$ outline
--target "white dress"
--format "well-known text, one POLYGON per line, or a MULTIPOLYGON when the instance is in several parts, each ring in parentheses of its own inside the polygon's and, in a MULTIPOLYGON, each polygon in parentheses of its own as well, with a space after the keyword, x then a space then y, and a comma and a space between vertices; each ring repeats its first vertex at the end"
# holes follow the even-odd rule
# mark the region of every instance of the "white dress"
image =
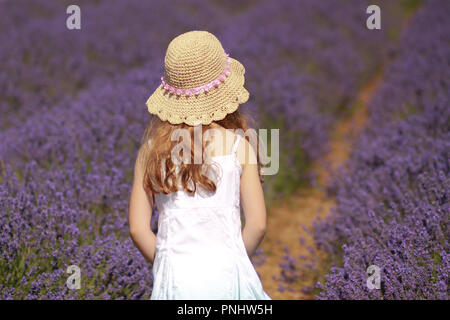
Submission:
POLYGON ((261 282, 246 252, 241 233, 240 206, 240 177, 242 170, 236 156, 236 151, 240 136, 238 135, 230 155, 211 157, 215 168, 219 171, 216 193, 210 193, 197 191, 194 195, 190 195, 183 190, 166 195, 162 194, 155 195, 155 200, 159 215, 155 260, 153 266, 153 289, 150 299, 154 300, 159 299, 167 300, 172 299, 219 299, 223 300, 234 299, 271 299, 263 289, 261 282))

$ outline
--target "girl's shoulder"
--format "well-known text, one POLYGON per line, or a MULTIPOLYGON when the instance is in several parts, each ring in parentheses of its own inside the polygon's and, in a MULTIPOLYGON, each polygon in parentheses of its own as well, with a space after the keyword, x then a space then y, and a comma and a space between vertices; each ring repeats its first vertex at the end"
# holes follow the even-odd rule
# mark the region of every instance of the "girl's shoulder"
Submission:
POLYGON ((235 134, 237 135, 236 139, 236 143, 235 150, 236 156, 239 162, 243 168, 248 165, 257 165, 257 154, 254 147, 251 142, 250 142, 243 136, 239 134, 235 134))
POLYGON ((231 130, 219 126, 209 129, 206 136, 204 139, 208 140, 210 144, 208 148, 212 156, 223 156, 231 154, 233 151, 234 146, 233 146, 236 139, 236 134, 231 130))
POLYGON ((214 137, 213 138, 214 144, 213 148, 216 155, 230 155, 234 153, 242 167, 248 164, 257 164, 256 144, 255 146, 252 145, 257 143, 257 141, 250 141, 253 139, 249 136, 250 143, 247 139, 245 135, 237 130, 237 131, 220 127, 215 127, 213 133, 214 137))

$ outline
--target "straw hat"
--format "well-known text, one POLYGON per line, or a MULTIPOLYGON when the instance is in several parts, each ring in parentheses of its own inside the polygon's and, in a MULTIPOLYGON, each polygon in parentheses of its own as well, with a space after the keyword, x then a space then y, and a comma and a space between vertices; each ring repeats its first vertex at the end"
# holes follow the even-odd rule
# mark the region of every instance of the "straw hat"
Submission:
POLYGON ((169 44, 165 58, 165 74, 161 79, 161 83, 149 98, 146 103, 149 112, 158 116, 161 120, 176 124, 185 123, 192 126, 199 124, 207 125, 214 121, 223 119, 226 115, 235 111, 239 105, 246 102, 249 97, 248 91, 243 87, 245 68, 240 62, 228 56, 224 50, 219 40, 211 33, 204 31, 190 31, 174 38, 169 44))

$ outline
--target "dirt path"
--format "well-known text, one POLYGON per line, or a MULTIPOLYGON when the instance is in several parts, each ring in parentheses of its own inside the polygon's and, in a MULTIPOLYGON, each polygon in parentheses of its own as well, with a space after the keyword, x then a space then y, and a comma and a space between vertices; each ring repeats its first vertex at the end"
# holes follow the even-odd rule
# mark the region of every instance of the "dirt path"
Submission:
POLYGON ((266 262, 256 270, 261 276, 264 289, 273 299, 312 299, 313 295, 309 293, 303 293, 301 289, 304 285, 311 286, 316 282, 316 274, 306 273, 301 280, 290 286, 293 291, 286 290, 281 293, 278 289, 279 285, 273 276, 279 276, 280 270, 279 264, 284 253, 283 248, 286 244, 289 248, 291 255, 296 257, 300 255, 311 256, 307 248, 309 246, 313 247, 314 243, 312 237, 302 229, 304 224, 311 231, 313 221, 319 216, 324 217, 334 204, 334 200, 326 195, 325 187, 332 177, 333 171, 345 161, 349 155, 351 142, 364 126, 368 117, 368 109, 367 105, 381 81, 381 76, 377 75, 364 87, 360 91, 354 104, 355 108, 351 115, 339 122, 331 138, 330 152, 321 159, 317 160, 312 169, 317 176, 318 186, 301 191, 285 200, 282 205, 273 209, 268 212, 267 226, 267 233, 261 245, 267 256, 266 262), (302 246, 298 237, 302 235, 305 240, 302 246))

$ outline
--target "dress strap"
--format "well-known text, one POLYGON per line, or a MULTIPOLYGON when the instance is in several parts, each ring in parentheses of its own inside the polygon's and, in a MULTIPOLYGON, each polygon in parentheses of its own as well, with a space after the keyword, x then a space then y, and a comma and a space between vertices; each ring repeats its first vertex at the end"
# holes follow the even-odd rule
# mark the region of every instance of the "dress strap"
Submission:
POLYGON ((238 134, 232 149, 233 154, 234 153, 236 153, 238 146, 241 136, 238 134))

